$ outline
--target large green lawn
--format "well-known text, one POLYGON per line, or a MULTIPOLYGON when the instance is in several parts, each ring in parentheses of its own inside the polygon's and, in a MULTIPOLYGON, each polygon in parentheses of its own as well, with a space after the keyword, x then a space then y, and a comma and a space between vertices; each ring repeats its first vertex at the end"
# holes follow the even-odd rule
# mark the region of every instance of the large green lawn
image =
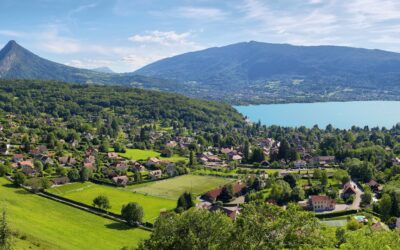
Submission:
POLYGON ((180 176, 155 182, 152 182, 136 186, 132 186, 128 187, 134 192, 146 195, 156 196, 165 198, 170 199, 177 200, 178 198, 183 192, 188 191, 192 192, 193 195, 200 195, 215 188, 222 186, 233 181, 234 180, 229 179, 210 176, 187 175, 180 176))
POLYGON ((124 246, 135 246, 142 239, 149 237, 149 232, 139 229, 129 229, 124 225, 71 207, 30 193, 22 189, 15 188, 6 180, 0 177, 0 209, 5 208, 7 212, 9 224, 13 231, 17 231, 27 240, 16 239, 14 242, 14 249, 119 249, 124 246))
POLYGON ((99 195, 104 195, 108 197, 111 207, 110 211, 120 214, 122 206, 130 202, 137 202, 143 207, 145 215, 143 220, 153 222, 157 218, 160 212, 174 208, 176 205, 176 201, 165 199, 158 197, 148 196, 141 194, 134 193, 125 188, 119 188, 100 185, 89 182, 83 183, 73 183, 49 189, 47 190, 54 194, 90 205, 92 205, 93 199, 99 195))
POLYGON ((161 157, 159 152, 157 152, 153 150, 130 149, 126 149, 126 153, 119 153, 120 156, 130 159, 138 161, 141 160, 146 160, 151 157, 156 157, 160 159, 165 160, 172 162, 183 161, 188 161, 187 157, 183 157, 178 155, 174 155, 171 157, 161 157))

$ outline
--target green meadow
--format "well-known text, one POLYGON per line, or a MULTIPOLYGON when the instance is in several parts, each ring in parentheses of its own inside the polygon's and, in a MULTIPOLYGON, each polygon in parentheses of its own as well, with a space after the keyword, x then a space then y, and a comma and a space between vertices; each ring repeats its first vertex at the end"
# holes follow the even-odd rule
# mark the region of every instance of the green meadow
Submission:
POLYGON ((176 207, 176 200, 164 199, 159 197, 149 196, 132 192, 125 188, 118 188, 95 184, 90 182, 80 183, 77 182, 49 189, 47 191, 56 195, 87 204, 92 205, 93 199, 99 195, 104 195, 108 197, 110 202, 111 207, 110 211, 115 213, 120 214, 122 206, 130 202, 137 202, 144 208, 144 221, 154 222, 160 212, 172 209, 176 207))
POLYGON ((30 193, 22 189, 13 187, 6 179, 0 177, 0 208, 5 208, 7 212, 9 225, 13 231, 18 232, 19 238, 14 240, 14 248, 19 249, 120 249, 124 246, 136 246, 140 240, 149 237, 150 233, 140 229, 131 229, 123 224, 97 216, 92 214, 30 193))
POLYGON ((139 193, 145 195, 155 196, 170 199, 177 200, 178 198, 183 192, 188 191, 197 196, 216 188, 224 185, 233 181, 232 179, 222 178, 210 176, 190 175, 184 175, 155 182, 151 182, 144 184, 138 185, 134 185, 127 188, 131 189, 134 192, 139 193))
POLYGON ((126 158, 133 160, 139 161, 140 160, 146 160, 151 157, 156 157, 162 160, 166 160, 171 162, 184 161, 188 161, 188 158, 177 155, 174 155, 170 157, 161 157, 161 153, 157 152, 153 150, 130 149, 128 149, 127 148, 125 153, 119 153, 120 156, 126 158))

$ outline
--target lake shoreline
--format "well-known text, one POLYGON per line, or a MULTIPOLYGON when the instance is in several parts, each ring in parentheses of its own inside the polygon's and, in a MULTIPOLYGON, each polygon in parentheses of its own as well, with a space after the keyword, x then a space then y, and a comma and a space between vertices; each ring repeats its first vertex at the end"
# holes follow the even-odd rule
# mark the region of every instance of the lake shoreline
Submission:
POLYGON ((312 127, 317 124, 320 127, 325 127, 329 124, 336 128, 343 129, 349 129, 353 126, 362 127, 366 126, 373 127, 383 127, 390 128, 400 122, 400 101, 359 101, 337 102, 290 103, 250 105, 242 106, 232 106, 239 112, 253 122, 259 121, 264 125, 270 126, 275 125, 286 127, 312 127))

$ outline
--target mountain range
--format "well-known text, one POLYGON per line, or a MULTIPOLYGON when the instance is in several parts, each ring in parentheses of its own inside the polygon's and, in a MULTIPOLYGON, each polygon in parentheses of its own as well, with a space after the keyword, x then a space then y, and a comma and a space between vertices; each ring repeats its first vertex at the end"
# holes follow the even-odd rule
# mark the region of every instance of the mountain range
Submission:
POLYGON ((92 84, 109 84, 148 88, 180 93, 185 95, 199 98, 224 101, 235 104, 290 102, 369 100, 400 100, 400 54, 386 51, 336 46, 296 46, 285 44, 272 44, 251 41, 197 51, 163 59, 150 64, 134 72, 119 74, 103 68, 91 70, 71 67, 44 59, 23 48, 14 41, 10 41, 0 52, 0 78, 13 79, 40 79, 92 84))
POLYGON ((91 70, 72 67, 47 60, 38 56, 24 48, 14 41, 9 41, 6 45, 0 52, 0 78, 9 79, 30 79, 51 80, 55 80, 67 82, 87 84, 96 84, 119 85, 160 89, 167 91, 173 91, 169 88, 178 88, 179 85, 174 84, 173 82, 135 74, 121 74, 113 73, 108 69, 103 68, 91 70))

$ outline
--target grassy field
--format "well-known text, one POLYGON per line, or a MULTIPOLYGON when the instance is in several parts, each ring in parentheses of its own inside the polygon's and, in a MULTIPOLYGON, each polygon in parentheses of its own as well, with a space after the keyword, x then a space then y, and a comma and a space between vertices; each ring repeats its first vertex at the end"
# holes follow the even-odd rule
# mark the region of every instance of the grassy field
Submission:
POLYGON ((131 149, 126 149, 126 153, 119 153, 120 156, 130 159, 138 161, 141 160, 146 160, 151 157, 156 157, 160 159, 165 160, 172 162, 183 161, 188 161, 187 157, 183 157, 178 155, 174 155, 171 157, 161 157, 159 152, 158 152, 151 150, 131 149))
POLYGON ((135 246, 142 239, 149 237, 149 232, 139 229, 129 229, 124 225, 62 204, 30 193, 22 189, 15 188, 6 180, 0 177, 0 208, 5 208, 7 212, 9 225, 13 231, 17 231, 26 240, 18 239, 14 239, 14 249, 119 249, 124 246, 135 246))
POLYGON ((160 197, 176 200, 183 192, 188 191, 192 192, 193 195, 200 195, 206 192, 218 187, 226 184, 233 181, 229 179, 210 176, 186 175, 180 176, 155 182, 146 183, 139 186, 133 186, 127 187, 134 192, 142 194, 160 197))
POLYGON ((144 218, 145 221, 153 222, 158 216, 160 212, 174 208, 176 205, 176 200, 165 199, 131 192, 125 188, 118 188, 95 184, 90 182, 84 183, 73 183, 49 189, 48 192, 73 200, 81 202, 92 206, 93 199, 99 195, 104 195, 109 198, 111 207, 110 211, 115 213, 120 214, 122 206, 130 202, 138 202, 143 208, 145 213, 144 218))

